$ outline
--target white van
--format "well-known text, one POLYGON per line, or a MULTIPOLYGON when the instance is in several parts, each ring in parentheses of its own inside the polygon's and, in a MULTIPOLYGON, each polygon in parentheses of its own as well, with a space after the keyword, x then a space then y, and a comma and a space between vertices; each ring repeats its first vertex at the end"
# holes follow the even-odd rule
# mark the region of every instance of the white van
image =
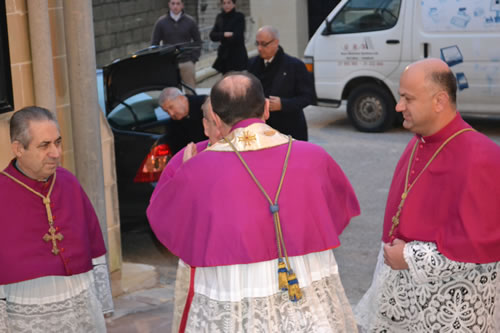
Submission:
POLYGON ((400 74, 409 63, 429 57, 440 58, 447 62, 455 74, 458 82, 458 108, 462 114, 500 115, 500 0, 343 0, 334 9, 312 37, 305 51, 305 58, 308 69, 313 72, 318 100, 318 105, 339 106, 342 100, 347 100, 348 117, 356 128, 362 131, 374 132, 387 130, 399 118, 395 112, 400 74))

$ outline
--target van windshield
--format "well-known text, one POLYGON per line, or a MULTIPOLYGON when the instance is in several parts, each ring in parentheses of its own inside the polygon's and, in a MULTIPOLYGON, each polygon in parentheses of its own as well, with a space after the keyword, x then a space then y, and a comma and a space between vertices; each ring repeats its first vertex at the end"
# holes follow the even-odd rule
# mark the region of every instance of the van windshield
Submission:
POLYGON ((388 29, 394 26, 397 22, 400 10, 401 0, 350 0, 337 14, 332 21, 328 23, 326 28, 323 32, 324 35, 346 33, 353 33, 375 31, 388 29))

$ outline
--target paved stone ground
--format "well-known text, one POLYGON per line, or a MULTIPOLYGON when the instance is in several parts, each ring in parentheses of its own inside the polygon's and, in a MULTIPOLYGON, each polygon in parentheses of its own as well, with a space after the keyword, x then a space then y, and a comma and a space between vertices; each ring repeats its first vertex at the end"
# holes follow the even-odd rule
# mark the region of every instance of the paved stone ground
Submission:
MULTIPOLYGON (((106 319, 108 332, 129 333, 170 332, 172 323, 173 304, 177 259, 156 240, 146 221, 142 221, 136 225, 122 232, 123 256, 124 262, 146 264, 155 267, 158 274, 154 288, 132 292, 115 298, 115 312, 112 317, 106 319)), ((141 271, 133 273, 140 279, 141 271)))

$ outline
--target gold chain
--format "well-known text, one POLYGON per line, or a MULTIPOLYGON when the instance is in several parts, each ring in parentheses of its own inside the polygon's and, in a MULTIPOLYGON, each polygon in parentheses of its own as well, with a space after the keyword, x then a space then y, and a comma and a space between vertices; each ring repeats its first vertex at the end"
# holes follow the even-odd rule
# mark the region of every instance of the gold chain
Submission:
POLYGON ((6 172, 4 171, 0 171, 1 174, 3 174, 15 182, 28 190, 38 196, 42 199, 45 206, 48 219, 49 228, 48 233, 44 235, 42 239, 46 242, 52 241, 53 247, 51 252, 55 255, 59 254, 60 251, 57 247, 57 240, 61 241, 65 237, 60 233, 56 233, 57 230, 53 227, 54 223, 53 217, 50 206, 50 196, 52 192, 56 179, 56 173, 55 173, 47 195, 45 196, 30 187, 6 172))
POLYGON ((417 176, 413 182, 410 186, 408 186, 411 167, 416 149, 419 143, 418 139, 414 146, 410 157, 406 174, 405 181, 404 190, 401 196, 401 200, 396 213, 392 218, 392 225, 388 236, 392 237, 394 231, 400 222, 399 218, 406 198, 407 198, 409 192, 413 186, 427 168, 431 163, 448 143, 457 136, 464 132, 469 131, 476 131, 472 128, 466 128, 456 132, 447 139, 436 151, 417 176))

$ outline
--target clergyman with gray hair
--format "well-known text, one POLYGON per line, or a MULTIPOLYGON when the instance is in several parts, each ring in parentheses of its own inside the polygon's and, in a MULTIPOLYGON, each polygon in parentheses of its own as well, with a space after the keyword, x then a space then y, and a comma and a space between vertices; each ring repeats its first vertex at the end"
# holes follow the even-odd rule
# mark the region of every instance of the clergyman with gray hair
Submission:
POLYGON ((263 26, 257 31, 255 44, 259 54, 249 60, 248 71, 253 74, 261 81, 265 95, 269 100, 270 116, 266 123, 285 134, 290 135, 295 139, 307 141, 308 137, 307 125, 303 109, 314 102, 315 94, 312 76, 306 69, 305 64, 299 59, 286 54, 280 44, 279 31, 271 26, 263 26))
POLYGON ((4 237, 0 243, 0 326, 0 332, 107 332, 103 314, 114 311, 105 256, 106 250, 98 219, 90 201, 74 175, 60 166, 62 151, 62 139, 56 117, 46 109, 33 106, 24 108, 14 113, 10 121, 11 148, 15 157, 0 174, 1 230, 4 237))
POLYGON ((169 143, 174 154, 178 152, 190 142, 199 142, 207 139, 204 131, 203 122, 203 115, 202 106, 207 98, 207 95, 184 95, 177 87, 166 87, 161 93, 158 99, 158 104, 170 117, 173 121, 169 122, 167 126, 167 133, 174 139, 169 143))

